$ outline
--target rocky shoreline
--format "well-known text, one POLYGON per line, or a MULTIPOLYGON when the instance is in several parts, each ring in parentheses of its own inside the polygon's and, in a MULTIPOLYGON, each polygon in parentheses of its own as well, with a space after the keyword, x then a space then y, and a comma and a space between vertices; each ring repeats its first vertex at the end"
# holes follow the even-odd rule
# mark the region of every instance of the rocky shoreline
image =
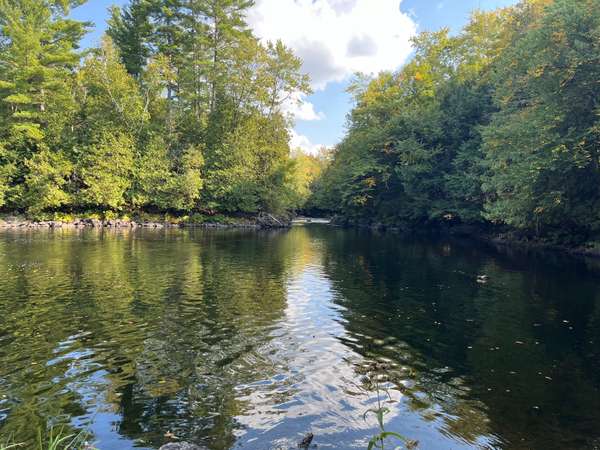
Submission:
POLYGON ((229 222, 225 223, 207 221, 198 223, 186 221, 155 221, 133 220, 104 220, 88 218, 80 219, 75 219, 71 221, 39 221, 26 219, 19 217, 10 217, 0 220, 0 229, 30 230, 37 229, 150 229, 195 228, 203 228, 226 229, 230 228, 259 229, 287 228, 291 226, 290 219, 277 218, 270 214, 261 214, 253 218, 235 219, 229 222))

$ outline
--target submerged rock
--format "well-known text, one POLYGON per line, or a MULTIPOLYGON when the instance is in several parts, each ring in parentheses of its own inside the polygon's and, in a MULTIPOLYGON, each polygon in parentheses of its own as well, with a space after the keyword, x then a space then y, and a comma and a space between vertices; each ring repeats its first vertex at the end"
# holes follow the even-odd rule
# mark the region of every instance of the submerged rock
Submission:
POLYGON ((312 433, 308 433, 302 440, 298 445, 298 448, 304 449, 308 449, 310 446, 314 438, 314 434, 312 433))
POLYGON ((207 450, 206 447, 201 447, 197 445, 184 442, 180 442, 182 443, 169 443, 162 446, 159 450, 207 450))

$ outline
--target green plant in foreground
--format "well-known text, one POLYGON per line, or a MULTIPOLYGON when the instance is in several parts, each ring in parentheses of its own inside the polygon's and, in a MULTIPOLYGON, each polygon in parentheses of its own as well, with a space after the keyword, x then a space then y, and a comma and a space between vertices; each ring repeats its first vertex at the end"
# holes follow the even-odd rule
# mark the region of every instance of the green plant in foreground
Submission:
POLYGON ((20 447, 21 447, 22 444, 6 444, 0 443, 0 450, 5 450, 14 449, 20 447))
MULTIPOLYGON (((97 450, 95 447, 87 442, 90 437, 90 433, 86 430, 82 430, 77 433, 66 434, 62 426, 58 431, 53 428, 50 428, 48 435, 44 437, 42 430, 38 430, 38 438, 34 450, 97 450)), ((15 443, 10 439, 5 442, 0 442, 0 450, 10 450, 24 448, 28 448, 25 443, 15 443)))
POLYGON ((366 411, 364 415, 365 421, 368 414, 373 413, 377 418, 380 433, 371 438, 368 445, 368 450, 377 449, 384 449, 386 439, 390 438, 394 438, 404 443, 407 449, 412 449, 416 447, 417 443, 403 436, 398 433, 385 430, 384 421, 384 416, 391 411, 388 408, 380 406, 377 408, 373 408, 366 411))
POLYGON ((388 431, 385 428, 385 415, 391 411, 384 404, 385 396, 389 399, 388 402, 393 402, 391 395, 386 385, 389 379, 386 373, 389 368, 386 363, 376 362, 372 362, 363 368, 362 372, 364 376, 362 380, 363 384, 360 389, 369 393, 375 391, 377 400, 377 406, 369 409, 364 413, 363 418, 366 422, 368 415, 373 414, 377 418, 379 433, 372 437, 367 448, 369 450, 378 449, 385 450, 386 439, 394 439, 403 443, 405 448, 409 450, 417 448, 418 442, 410 439, 396 432, 388 431), (386 394, 382 397, 382 392, 386 394))
POLYGON ((93 446, 86 441, 90 438, 90 433, 86 430, 82 430, 77 433, 65 434, 63 426, 56 433, 54 428, 50 429, 49 434, 45 441, 42 435, 42 431, 38 430, 38 445, 37 450, 95 450, 93 446))

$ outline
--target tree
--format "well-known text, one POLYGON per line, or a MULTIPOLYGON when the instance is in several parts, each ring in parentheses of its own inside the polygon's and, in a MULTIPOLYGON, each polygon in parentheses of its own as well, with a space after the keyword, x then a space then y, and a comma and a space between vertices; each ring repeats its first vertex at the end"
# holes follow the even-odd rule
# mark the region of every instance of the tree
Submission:
POLYGON ((60 152, 54 152, 47 149, 43 149, 35 154, 25 162, 28 172, 25 178, 25 189, 23 197, 24 202, 28 207, 28 211, 34 215, 42 212, 48 209, 55 209, 70 203, 71 199, 70 194, 68 191, 69 181, 73 168, 71 162, 60 152))
POLYGON ((137 144, 149 119, 147 108, 137 83, 121 63, 119 55, 110 38, 106 37, 102 42, 102 46, 87 58, 77 76, 77 85, 80 103, 75 131, 77 142, 73 150, 73 157, 76 162, 77 203, 83 206, 120 209, 126 201, 124 194, 130 187, 137 144))
POLYGON ((121 208, 125 202, 124 195, 131 183, 133 164, 134 142, 129 135, 119 131, 113 132, 107 130, 98 134, 84 149, 84 153, 76 169, 77 174, 81 184, 78 194, 78 203, 83 206, 117 210, 121 208))
POLYGON ((6 204, 7 200, 7 194, 9 190, 12 177, 15 171, 15 163, 11 159, 11 155, 5 148, 1 143, 0 146, 0 208, 6 204))
POLYGON ((14 0, 0 0, 0 20, 2 44, 0 50, 0 93, 2 99, 2 116, 5 133, 10 133, 15 141, 20 138, 33 143, 41 140, 52 116, 70 103, 70 92, 69 81, 73 72, 79 61, 78 44, 85 32, 87 24, 65 18, 71 6, 77 6, 84 1, 14 0))
POLYGON ((300 74, 301 61, 280 42, 264 44, 252 34, 244 17, 253 2, 249 0, 131 0, 123 9, 112 8, 109 28, 99 47, 89 50, 83 60, 76 47, 87 25, 67 18, 70 8, 81 4, 83 0, 0 0, 0 180, 0 208, 25 208, 38 215, 59 210, 90 208, 119 210, 125 208, 186 211, 202 206, 231 212, 287 209, 293 204, 293 165, 290 160, 288 127, 292 124, 284 105, 309 91, 307 76, 300 74))
POLYGON ((152 49, 150 43, 150 38, 152 31, 152 25, 150 21, 150 16, 153 4, 148 0, 132 0, 127 6, 121 9, 115 6, 111 7, 108 25, 107 34, 113 41, 119 49, 123 63, 128 72, 136 78, 140 78, 152 54, 152 49))
POLYGON ((171 159, 169 156, 168 147, 164 139, 160 136, 156 135, 152 135, 147 142, 142 144, 143 151, 138 148, 133 171, 133 181, 128 196, 132 205, 137 208, 157 208, 165 211, 171 207, 170 188, 173 183, 173 174, 171 170, 171 159))
POLYGON ((197 146, 189 146, 182 154, 174 172, 174 175, 169 186, 169 191, 171 204, 169 208, 184 211, 189 211, 195 208, 200 197, 203 181, 201 173, 204 163, 201 147, 197 146))
POLYGON ((82 0, 0 0, 0 144, 2 151, 0 157, 0 167, 3 203, 8 200, 11 207, 28 207, 37 209, 62 205, 67 198, 60 193, 63 183, 61 175, 66 166, 61 147, 65 145, 67 130, 76 107, 72 92, 73 74, 79 62, 78 43, 86 30, 87 24, 67 18, 70 8, 82 4, 82 0), (31 173, 40 168, 42 173, 31 173))
POLYGON ((102 40, 101 47, 87 57, 84 62, 83 66, 77 75, 77 93, 80 103, 77 120, 78 126, 77 131, 83 141, 98 132, 106 129, 117 130, 136 136, 140 135, 149 120, 148 106, 140 91, 139 84, 127 72, 120 60, 120 56, 117 49, 110 38, 106 37, 102 40))
POLYGON ((598 111, 600 68, 600 12, 595 1, 556 0, 548 5, 534 3, 518 11, 519 22, 530 23, 528 32, 517 34, 498 62, 496 78, 497 87, 495 98, 501 109, 484 131, 484 147, 490 172, 485 181, 485 189, 489 196, 486 206, 486 218, 541 232, 546 228, 557 228, 585 233, 600 230, 600 163, 598 150, 600 143, 600 122, 598 111))

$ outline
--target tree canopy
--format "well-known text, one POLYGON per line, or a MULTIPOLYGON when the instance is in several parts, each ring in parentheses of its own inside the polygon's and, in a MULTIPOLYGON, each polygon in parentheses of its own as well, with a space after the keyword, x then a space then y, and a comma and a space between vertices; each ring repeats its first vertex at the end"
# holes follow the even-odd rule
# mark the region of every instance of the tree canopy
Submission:
POLYGON ((78 45, 90 25, 69 18, 70 9, 85 3, 81 0, 0 0, 0 208, 25 211, 34 216, 53 211, 130 211, 143 209, 182 212, 201 210, 250 213, 266 210, 277 212, 296 207, 308 194, 293 182, 297 168, 290 153, 288 132, 292 118, 284 112, 284 103, 310 90, 308 77, 300 72, 301 62, 282 42, 263 42, 254 36, 244 18, 253 2, 248 0, 131 0, 124 8, 112 8, 108 31, 99 47, 82 51, 78 45))
POLYGON ((434 225, 448 222, 501 224, 538 234, 576 234, 584 236, 600 233, 600 5, 597 0, 524 0, 514 6, 490 12, 475 11, 468 25, 456 36, 446 30, 422 33, 414 39, 415 54, 411 61, 395 73, 383 73, 373 79, 358 77, 349 89, 354 98, 354 107, 348 117, 348 133, 335 150, 332 163, 318 184, 314 199, 320 205, 352 220, 407 226, 434 225))

